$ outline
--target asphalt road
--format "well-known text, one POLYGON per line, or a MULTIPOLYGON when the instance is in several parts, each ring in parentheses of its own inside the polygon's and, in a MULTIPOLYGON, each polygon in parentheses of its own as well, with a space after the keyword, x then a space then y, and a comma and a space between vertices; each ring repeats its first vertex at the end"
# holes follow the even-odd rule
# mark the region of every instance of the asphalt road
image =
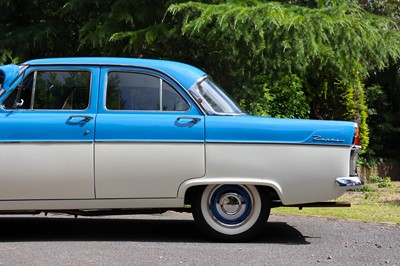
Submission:
POLYGON ((99 218, 81 218, 75 219, 71 216, 33 216, 26 218, 0 217, 0 265, 396 265, 400 266, 400 227, 395 225, 354 222, 316 218, 293 217, 273 215, 262 233, 252 243, 215 243, 204 239, 197 229, 190 214, 167 213, 162 215, 148 215, 99 218))

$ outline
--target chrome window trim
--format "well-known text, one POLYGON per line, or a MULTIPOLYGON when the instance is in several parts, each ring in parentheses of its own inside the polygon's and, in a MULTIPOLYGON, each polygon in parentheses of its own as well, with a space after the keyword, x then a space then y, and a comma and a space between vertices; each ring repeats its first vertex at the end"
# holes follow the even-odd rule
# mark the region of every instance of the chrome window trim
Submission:
MULTIPOLYGON (((214 110, 204 98, 203 96, 202 96, 197 92, 199 84, 200 84, 204 81, 210 78, 208 75, 204 75, 195 82, 188 90, 189 93, 194 100, 201 108, 203 110, 209 115, 222 116, 240 116, 247 115, 247 114, 243 112, 237 113, 230 113, 218 112, 214 110)), ((227 98, 229 96, 225 94, 227 98)))
POLYGON ((33 74, 33 79, 32 92, 31 99, 30 108, 28 109, 33 110, 34 104, 35 95, 36 91, 37 74, 38 71, 34 71, 33 74))
POLYGON ((159 94, 160 110, 158 111, 164 111, 162 110, 163 102, 163 81, 160 77, 159 80, 159 94))

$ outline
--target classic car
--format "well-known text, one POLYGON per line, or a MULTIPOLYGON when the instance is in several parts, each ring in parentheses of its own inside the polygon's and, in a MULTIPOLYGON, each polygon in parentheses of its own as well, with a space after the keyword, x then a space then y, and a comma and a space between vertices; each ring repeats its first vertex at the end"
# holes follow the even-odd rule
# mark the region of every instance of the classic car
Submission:
POLYGON ((153 213, 171 210, 192 212, 195 220, 206 235, 222 241, 240 241, 249 239, 261 231, 273 207, 286 206, 310 206, 339 197, 347 190, 358 188, 364 183, 356 172, 356 159, 359 148, 358 124, 352 122, 291 119, 252 116, 245 113, 202 70, 186 64, 171 61, 125 58, 55 58, 32 60, 19 65, 0 66, 1 81, 0 98, 0 214, 55 212, 76 215, 93 215, 153 213))

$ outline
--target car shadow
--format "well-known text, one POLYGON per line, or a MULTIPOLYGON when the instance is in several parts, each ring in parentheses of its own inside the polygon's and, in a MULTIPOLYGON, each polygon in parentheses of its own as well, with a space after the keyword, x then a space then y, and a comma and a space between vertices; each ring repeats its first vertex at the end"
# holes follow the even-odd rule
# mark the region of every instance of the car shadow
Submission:
MULTIPOLYGON (((29 242, 52 241, 126 241, 149 242, 209 242, 209 240, 202 235, 194 221, 190 219, 178 219, 174 220, 156 219, 112 218, 90 218, 56 217, 0 217, 0 242, 29 242)), ((293 227, 284 222, 268 222, 262 232, 251 242, 254 243, 277 243, 295 245, 300 245, 309 244, 301 233, 293 227)))

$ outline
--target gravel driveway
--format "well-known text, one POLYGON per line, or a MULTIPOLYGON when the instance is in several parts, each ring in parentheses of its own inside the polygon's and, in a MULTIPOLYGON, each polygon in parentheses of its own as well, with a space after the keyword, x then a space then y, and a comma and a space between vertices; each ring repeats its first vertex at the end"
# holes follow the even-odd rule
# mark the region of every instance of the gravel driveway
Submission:
POLYGON ((205 265, 351 265, 400 265, 400 229, 399 225, 354 222, 320 218, 294 217, 273 215, 261 235, 251 243, 215 243, 207 241, 199 232, 190 214, 169 212, 162 215, 148 215, 99 218, 77 218, 59 215, 46 217, 42 215, 25 218, 6 217, 0 218, 0 265, 205 265))

